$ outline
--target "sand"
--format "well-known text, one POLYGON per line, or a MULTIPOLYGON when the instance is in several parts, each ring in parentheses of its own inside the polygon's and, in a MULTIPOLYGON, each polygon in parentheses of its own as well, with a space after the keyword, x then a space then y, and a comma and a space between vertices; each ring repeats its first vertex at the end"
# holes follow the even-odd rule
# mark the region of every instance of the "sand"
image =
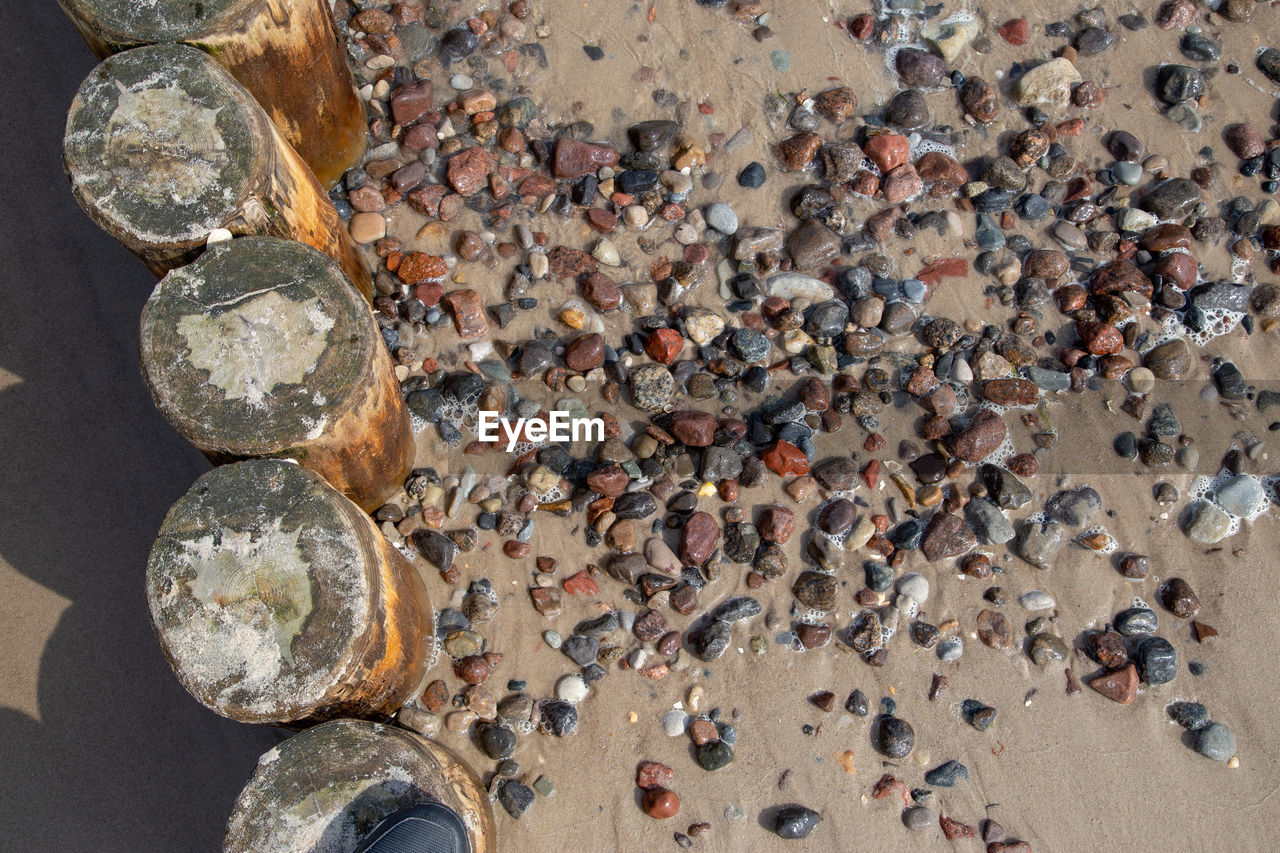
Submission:
MULTIPOLYGON (((875 670, 836 646, 798 656, 772 644, 762 660, 738 653, 750 635, 789 628, 787 584, 776 582, 760 591, 766 616, 735 628, 733 648, 704 675, 677 672, 660 682, 615 672, 594 687, 575 738, 523 737, 517 756, 526 772, 547 774, 559 791, 517 822, 500 812, 501 849, 655 849, 698 820, 713 826, 695 845, 703 850, 765 850, 782 844, 761 826, 776 805, 799 802, 823 813, 818 830, 795 849, 914 850, 946 845, 937 829, 909 836, 892 801, 864 801, 884 767, 867 740, 868 722, 839 711, 824 715, 805 700, 813 691, 862 689, 874 703, 892 691, 917 735, 916 752, 894 773, 915 786, 928 768, 955 757, 970 767, 971 781, 936 795, 934 809, 969 824, 993 816, 1038 851, 1270 849, 1280 846, 1280 719, 1275 714, 1276 524, 1265 516, 1209 556, 1185 538, 1150 496, 1156 478, 1113 456, 1109 439, 1136 422, 1102 404, 1124 399, 1118 386, 1049 409, 1065 443, 1030 484, 1039 501, 1056 490, 1059 477, 1096 486, 1119 516, 1103 523, 1124 549, 1154 556, 1153 578, 1139 584, 1121 578, 1108 557, 1072 549, 1046 574, 1015 560, 999 582, 1012 594, 1039 587, 1057 599, 1064 639, 1101 625, 1138 595, 1155 605, 1156 577, 1183 576, 1201 596, 1200 618, 1222 633, 1201 647, 1159 606, 1163 630, 1184 663, 1177 679, 1120 708, 1091 692, 1067 696, 1060 665, 1039 670, 1021 652, 996 653, 969 636, 985 584, 940 573, 917 557, 907 563, 930 578, 929 619, 958 618, 967 654, 954 666, 897 637, 886 667, 875 670), (741 711, 734 765, 710 775, 695 765, 687 739, 665 737, 657 717, 701 680, 713 705, 741 711), (1236 732, 1240 769, 1209 762, 1187 747, 1163 708, 1174 699, 1198 699, 1236 732), (672 765, 683 804, 679 818, 658 824, 640 812, 634 765, 644 758, 672 765), (980 734, 958 720, 958 701, 972 696, 1000 709, 995 727, 980 734), (948 674, 949 690, 933 704, 925 696, 933 671, 948 674), (728 824, 722 811, 740 805, 747 819, 728 824), (1208 664, 1199 679, 1186 673, 1188 658, 1208 664), (855 754, 851 775, 835 759, 848 749, 855 754)), ((136 321, 153 278, 78 212, 58 162, 62 112, 93 60, 52 4, 30 4, 9 13, 21 43, 5 53, 5 114, 26 120, 4 134, 0 187, 4 240, 0 242, 0 443, 7 449, 0 470, 0 765, 5 767, 0 837, 14 849, 218 850, 226 814, 257 756, 279 739, 274 730, 230 724, 198 706, 173 679, 150 632, 141 585, 145 558, 164 511, 207 466, 155 413, 136 370, 136 321)), ((548 0, 539 5, 553 32, 543 43, 553 64, 527 82, 550 116, 588 119, 619 147, 631 121, 671 117, 650 98, 659 86, 715 112, 687 115, 696 135, 752 127, 753 145, 712 163, 728 181, 775 139, 760 111, 766 91, 820 91, 833 77, 855 88, 864 111, 896 90, 875 53, 848 40, 831 22, 866 9, 809 2, 775 3, 772 40, 759 44, 726 13, 675 0, 633 6, 548 0), (789 50, 792 70, 775 72, 769 52, 789 50), (599 44, 606 59, 589 62, 581 45, 599 44), (652 79, 636 81, 639 66, 653 67, 652 79)), ((1276 13, 1259 5, 1253 24, 1223 27, 1224 60, 1235 57, 1247 73, 1214 79, 1205 132, 1184 137, 1154 111, 1140 73, 1175 54, 1176 34, 1115 28, 1117 46, 1082 64, 1086 77, 1107 85, 1107 103, 1090 115, 1089 134, 1129 128, 1185 176, 1200 146, 1214 144, 1231 174, 1219 130, 1233 119, 1271 124, 1271 89, 1250 61, 1276 13)), ((519 676, 543 696, 573 664, 537 639, 546 622, 527 602, 528 570, 478 552, 458 558, 464 581, 487 576, 501 595, 502 613, 483 632, 505 656, 493 686, 519 676)), ((1209 373, 1204 363, 1169 399, 1202 454, 1201 473, 1211 473, 1237 428, 1261 433, 1265 419, 1237 422, 1194 402, 1209 373)), ((1237 331, 1212 343, 1204 354, 1229 354, 1258 388, 1272 380, 1276 337, 1237 331)), ((934 314, 999 322, 1009 310, 985 305, 978 276, 946 282, 928 308, 934 314)), ((777 189, 793 184, 772 171, 764 190, 732 199, 742 222, 767 226, 791 222, 777 189)), ((568 542, 562 521, 539 522, 532 553, 556 554, 564 571, 604 556, 568 542)), ((1017 13, 1038 25, 1075 10, 1057 4, 993 2, 983 9, 995 24, 1017 13)), ((993 70, 1061 42, 1037 38, 1019 50, 999 42, 980 66, 993 70)), ((708 605, 746 589, 729 570, 701 598, 708 605)), ((1089 135, 1070 144, 1079 159, 1101 167, 1107 154, 1089 135)), ((853 424, 818 445, 831 454, 862 438, 853 424)), ((484 768, 483 756, 459 734, 441 737, 484 768)), ((561 630, 597 611, 568 600, 561 630)), ((943 246, 917 240, 917 259, 898 258, 902 273, 943 246)), ((1199 256, 1215 274, 1226 273, 1225 247, 1199 256)), ((959 117, 947 94, 929 97, 935 115, 959 117)), ((497 273, 474 287, 496 297, 504 278, 497 273)), ((1192 477, 1170 470, 1163 475, 1185 494, 1192 477)), ((988 151, 993 143, 974 138, 961 160, 988 151)), ((419 458, 439 460, 439 447, 424 436, 419 458)), ((565 228, 566 245, 585 245, 587 231, 565 228)), ((619 240, 625 260, 641 262, 631 242, 619 240)), ((503 467, 497 455, 481 460, 482 474, 503 467)), ((456 348, 455 336, 434 339, 441 354, 456 348)), ((980 63, 971 55, 953 66, 970 73, 980 63)), ((1094 669, 1078 654, 1072 661, 1081 677, 1094 669)), ((755 504, 775 497, 758 490, 745 495, 755 504)), ((892 446, 907 427, 885 430, 892 446)), ((1259 199, 1256 180, 1239 190, 1259 199)), ((436 584, 437 607, 450 599, 436 584)))

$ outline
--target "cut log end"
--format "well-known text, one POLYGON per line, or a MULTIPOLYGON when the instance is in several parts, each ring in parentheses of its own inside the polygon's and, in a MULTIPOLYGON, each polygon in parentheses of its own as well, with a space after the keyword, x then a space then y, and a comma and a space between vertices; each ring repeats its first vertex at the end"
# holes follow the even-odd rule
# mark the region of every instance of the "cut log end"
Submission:
POLYGON ((221 28, 229 21, 243 17, 244 10, 261 4, 261 0, 201 0, 195 3, 188 0, 166 0, 143 2, 136 0, 59 0, 69 17, 91 31, 100 40, 112 45, 133 46, 139 44, 185 41, 221 28))
POLYGON ((64 141, 65 164, 75 193, 82 206, 99 225, 133 249, 146 244, 173 249, 198 247, 209 233, 231 219, 255 183, 263 180, 267 164, 262 157, 262 141, 270 138, 264 115, 233 78, 196 50, 178 45, 159 45, 118 54, 104 61, 83 83, 71 106, 64 141))
POLYGON ((302 719, 324 704, 328 693, 350 662, 374 592, 364 566, 373 558, 352 513, 344 512, 335 492, 315 474, 288 462, 264 460, 219 468, 204 475, 170 511, 157 538, 148 565, 148 600, 161 644, 182 684, 201 702, 224 716, 247 721, 302 719))
POLYGON ((147 565, 147 596, 157 637, 178 678, 192 695, 215 712, 243 722, 289 722, 352 715, 389 715, 416 689, 425 672, 432 643, 432 613, 423 583, 400 555, 378 547, 380 534, 367 516, 313 472, 289 462, 256 460, 218 468, 202 476, 166 516, 147 565))
POLYGON ((329 849, 347 849, 363 840, 382 819, 401 808, 435 800, 453 809, 463 819, 474 853, 492 853, 496 848, 496 831, 486 792, 477 776, 450 750, 403 729, 358 721, 344 720, 327 723, 296 735, 264 755, 235 804, 224 844, 225 853, 268 850, 290 853, 329 849))
POLYGON ((143 310, 140 341, 141 362, 160 411, 191 441, 206 452, 234 457, 271 455, 321 437, 330 421, 344 414, 372 378, 379 337, 366 305, 339 268, 325 255, 301 243, 265 237, 246 237, 214 245, 193 264, 171 272, 158 284, 143 310))
POLYGON ((158 285, 142 311, 140 353, 144 377, 158 408, 176 429, 217 463, 262 456, 289 457, 316 471, 363 508, 372 510, 400 487, 412 463, 415 441, 387 352, 365 301, 331 258, 301 243, 266 237, 244 237, 214 245, 192 264, 169 273, 158 285))

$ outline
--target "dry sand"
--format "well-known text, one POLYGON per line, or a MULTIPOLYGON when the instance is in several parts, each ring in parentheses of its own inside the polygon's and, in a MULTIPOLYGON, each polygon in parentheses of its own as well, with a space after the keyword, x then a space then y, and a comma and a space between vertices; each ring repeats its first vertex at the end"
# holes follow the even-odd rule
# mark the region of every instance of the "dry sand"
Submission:
MULTIPOLYGON (((991 651, 969 636, 985 584, 957 579, 914 558, 907 565, 931 579, 930 619, 955 616, 964 628, 966 655, 950 666, 899 636, 882 670, 834 646, 797 656, 773 644, 761 660, 737 653, 750 635, 788 628, 789 587, 778 581, 760 591, 769 623, 737 626, 731 651, 704 676, 678 672, 659 682, 615 672, 594 687, 575 738, 523 737, 517 757, 526 771, 547 774, 559 790, 518 822, 498 814, 503 850, 663 849, 693 821, 712 823, 698 850, 764 850, 783 844, 759 824, 774 806, 795 801, 821 811, 822 824, 794 849, 911 850, 947 847, 938 830, 909 836, 890 800, 863 802, 883 768, 860 717, 821 713, 805 700, 813 691, 862 689, 874 703, 891 691, 918 735, 916 751, 896 774, 918 786, 926 769, 953 757, 969 766, 972 780, 936 796, 934 807, 968 824, 993 816, 1039 851, 1275 849, 1280 846, 1280 718, 1276 714, 1276 525, 1265 516, 1209 557, 1188 541, 1150 496, 1155 479, 1112 455, 1109 439, 1135 422, 1103 408, 1103 399, 1123 399, 1119 388, 1071 398, 1050 412, 1064 442, 1031 485, 1039 499, 1054 491, 1060 474, 1096 486, 1119 516, 1104 523, 1123 549, 1153 555, 1156 576, 1182 575, 1199 592, 1202 618, 1222 633, 1201 647, 1162 609, 1161 620, 1183 663, 1178 679, 1121 708, 1090 692, 1068 697, 1060 666, 1038 670, 1023 654, 991 651), (657 720, 698 679, 715 706, 741 710, 735 764, 712 775, 696 767, 686 738, 666 738, 657 720), (1241 766, 1233 770, 1195 754, 1163 713, 1169 700, 1195 698, 1235 730, 1241 766), (658 824, 641 813, 632 779, 641 758, 672 765, 683 804, 679 818, 658 824), (1000 709, 994 729, 980 734, 958 720, 957 703, 970 696, 1000 709), (950 687, 935 704, 924 697, 934 670, 948 674, 950 687), (721 814, 729 803, 744 808, 746 820, 728 824, 721 814), (856 774, 845 773, 835 756, 852 749, 856 774), (1188 658, 1208 664, 1199 679, 1186 673, 1188 658)), ((136 319, 152 278, 76 209, 60 171, 62 112, 92 60, 52 3, 9 10, 21 43, 5 52, 5 113, 18 123, 4 136, 0 311, 0 518, 0 685, 1 847, 17 849, 214 850, 236 792, 276 733, 220 720, 186 696, 166 668, 148 626, 141 586, 144 559, 164 511, 207 465, 155 414, 136 371, 136 319)), ((722 10, 697 9, 690 0, 657 0, 655 24, 645 21, 650 5, 544 0, 551 68, 527 81, 550 117, 584 118, 621 148, 627 123, 670 115, 652 104, 658 86, 715 112, 687 115, 694 135, 752 127, 756 142, 711 164, 728 179, 753 158, 768 163, 765 92, 819 91, 835 78, 855 88, 864 111, 896 90, 878 57, 831 25, 865 9, 864 4, 773 3, 775 38, 759 45, 722 10), (768 54, 789 50, 792 70, 775 72, 768 54), (606 59, 590 63, 582 44, 604 47, 606 59), (637 82, 639 66, 654 68, 652 80, 637 82)), ((1176 34, 1115 28, 1119 44, 1086 64, 1086 77, 1107 83, 1107 102, 1071 149, 1087 164, 1103 166, 1102 131, 1129 128, 1185 176, 1200 146, 1221 147, 1220 128, 1243 117, 1269 127, 1272 86, 1249 87, 1254 50, 1280 19, 1261 5, 1252 24, 1223 28, 1224 60, 1235 57, 1248 73, 1214 80, 1206 131, 1185 138, 1153 110, 1141 70, 1175 54, 1176 34)), ((501 596, 503 612, 484 632, 505 658, 494 679, 528 678, 530 693, 546 696, 572 664, 537 638, 546 623, 528 604, 526 568, 476 552, 459 558, 464 580, 488 576, 501 596)), ((1016 561, 999 581, 1011 593, 1043 588, 1057 599, 1064 638, 1101 625, 1139 593, 1154 605, 1156 581, 1127 582, 1104 556, 1075 549, 1046 574, 1016 561)), ((1238 429, 1263 430, 1261 417, 1240 424, 1194 403, 1209 375, 1203 363, 1174 404, 1209 470, 1238 429)), ((978 276, 946 282, 929 307, 934 314, 1001 322, 1009 311, 986 306, 978 276)), ((1206 352, 1232 355, 1255 385, 1270 381, 1277 339, 1235 331, 1206 352)), ((772 171, 764 190, 732 198, 742 221, 762 226, 790 221, 777 190, 791 184, 772 171)), ((562 521, 540 521, 532 546, 571 569, 602 556, 568 540, 562 521)), ((1058 4, 1000 2, 983 8, 995 24, 1017 13, 1039 25, 1076 11, 1058 4)), ((1060 42, 1037 38, 1016 50, 999 41, 980 66, 994 70, 1060 42)), ((731 570, 702 595, 710 604, 746 589, 731 570)), ((828 454, 862 438, 852 425, 818 444, 828 454)), ((959 118, 951 94, 928 100, 936 115, 959 118)), ((557 626, 599 613, 574 599, 557 626)), ((442 739, 486 767, 476 748, 452 733, 442 739)), ((1225 248, 1202 256, 1212 272, 1225 272, 1225 248)), ((438 449, 426 438, 419 454, 445 472, 438 449)), ((987 152, 994 144, 975 137, 959 159, 987 152)), ((496 275, 477 287, 496 298, 504 277, 496 275)), ((1165 476, 1185 493, 1190 477, 1171 470, 1165 476)), ((586 230, 563 233, 568 245, 585 245, 586 230)), ((433 341, 443 354, 458 343, 450 333, 433 341)), ((478 466, 490 474, 504 461, 490 456, 478 466)), ((971 73, 979 59, 970 55, 955 66, 971 73)), ((745 499, 762 504, 772 495, 746 491, 745 499)), ((943 250, 920 240, 920 256, 943 250)), ((907 425, 886 432, 893 447, 907 425)), ((1259 198, 1255 180, 1240 189, 1259 198)), ((437 607, 449 600, 436 584, 437 607)))

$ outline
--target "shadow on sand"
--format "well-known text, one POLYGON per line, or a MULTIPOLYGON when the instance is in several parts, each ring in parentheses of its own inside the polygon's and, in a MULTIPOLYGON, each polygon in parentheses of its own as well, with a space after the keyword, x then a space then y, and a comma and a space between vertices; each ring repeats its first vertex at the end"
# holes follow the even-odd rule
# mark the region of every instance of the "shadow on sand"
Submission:
MULTIPOLYGON (((227 814, 260 753, 281 739, 273 730, 226 722, 199 706, 174 679, 152 635, 143 588, 144 567, 151 541, 168 507, 208 465, 156 413, 137 371, 136 342, 138 314, 155 281, 146 269, 95 227, 77 208, 61 168, 61 140, 66 108, 95 60, 54 2, 14 4, 7 17, 22 35, 3 54, 3 114, 10 117, 0 155, 0 366, 20 379, 0 394, 0 558, 24 577, 70 601, 38 661, 6 660, 6 670, 38 669, 38 719, 0 705, 0 847, 17 850, 173 851, 220 850, 227 814)), ((12 611, 22 614, 24 589, 5 590, 12 611)), ((11 641, 25 623, 0 625, 11 641)), ((0 654, 12 655, 13 643, 0 639, 0 654)))

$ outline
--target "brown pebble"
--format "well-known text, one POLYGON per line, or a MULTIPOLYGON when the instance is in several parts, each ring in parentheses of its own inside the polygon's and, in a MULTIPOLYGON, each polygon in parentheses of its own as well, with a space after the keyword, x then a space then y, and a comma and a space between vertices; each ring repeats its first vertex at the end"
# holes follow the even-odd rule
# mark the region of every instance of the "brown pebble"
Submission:
POLYGON ((656 644, 656 648, 659 653, 666 656, 674 655, 679 648, 681 640, 681 635, 679 631, 669 631, 660 638, 656 644))
POLYGON ((441 678, 431 682, 424 691, 422 698, 423 705, 428 711, 435 713, 442 709, 447 703, 449 699, 449 692, 447 684, 441 678))
POLYGON ((1219 635, 1218 631, 1212 627, 1204 623, 1197 621, 1193 621, 1192 624, 1194 635, 1197 641, 1202 643, 1205 639, 1219 635))
POLYGON ((953 819, 946 816, 940 816, 939 823, 945 837, 949 840, 953 840, 957 838, 972 838, 975 834, 973 827, 953 819))
POLYGON ((642 807, 645 813, 651 817, 660 820, 673 817, 679 813, 680 805, 679 797, 673 792, 665 788, 654 788, 645 792, 642 799, 642 807))
POLYGON ((1183 618, 1188 618, 1195 615, 1199 611, 1200 603, 1197 596, 1190 586, 1183 578, 1173 577, 1164 582, 1159 589, 1159 596, 1162 604, 1174 615, 1183 618))
POLYGON ((700 746, 720 739, 716 724, 707 719, 694 719, 689 727, 689 732, 692 739, 696 745, 700 746))
POLYGON ((674 781, 674 770, 668 766, 654 761, 642 761, 637 764, 636 779, 636 785, 644 790, 664 789, 674 781))
POLYGON ((1136 667, 1132 662, 1119 670, 1103 674, 1090 681, 1090 686, 1096 691, 1107 698, 1120 704, 1126 705, 1132 703, 1136 696, 1139 679, 1136 667))
POLYGON ((835 706, 836 697, 834 693, 830 691, 821 691, 810 696, 809 701, 824 712, 831 712, 835 706))

